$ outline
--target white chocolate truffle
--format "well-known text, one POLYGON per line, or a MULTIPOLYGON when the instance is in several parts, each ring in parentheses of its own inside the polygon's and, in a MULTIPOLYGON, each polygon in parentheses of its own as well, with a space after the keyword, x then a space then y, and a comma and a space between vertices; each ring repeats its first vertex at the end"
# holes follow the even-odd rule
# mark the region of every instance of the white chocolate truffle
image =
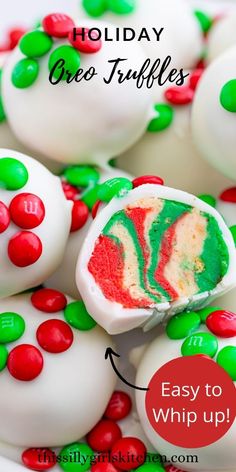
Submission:
POLYGON ((195 97, 193 105, 192 122, 192 130, 195 143, 200 153, 208 162, 225 175, 235 180, 236 176, 236 171, 235 148, 236 144, 235 123, 236 103, 235 99, 236 95, 235 90, 235 85, 236 47, 234 47, 214 61, 206 70, 199 84, 195 97))
MULTIPOLYGON (((86 236, 88 230, 93 220, 90 212, 90 214, 87 221, 84 226, 78 229, 77 231, 71 232, 67 244, 62 263, 53 275, 46 281, 44 285, 53 288, 58 289, 77 299, 81 297, 77 287, 75 277, 76 265, 81 247, 86 236)), ((108 167, 106 171, 102 170, 99 174, 99 179, 96 185, 98 185, 111 178, 119 177, 132 178, 129 174, 118 169, 108 167)))
POLYGON ((236 45, 236 14, 234 10, 232 10, 225 16, 218 20, 212 28, 210 32, 208 37, 207 54, 207 58, 208 62, 212 62, 214 60, 228 49, 236 45))
POLYGON ((0 149, 0 156, 0 229, 0 298, 15 294, 40 284, 53 273, 61 262, 69 234, 71 222, 71 203, 66 200, 62 190, 60 179, 52 174, 41 164, 32 158, 20 153, 6 149, 0 149))
MULTIPOLYGON (((159 453, 168 457, 184 455, 197 455, 198 459, 197 463, 186 463, 184 469, 188 471, 220 471, 225 470, 235 472, 236 455, 235 446, 236 423, 235 422, 224 436, 212 444, 205 447, 195 448, 187 448, 174 446, 162 438, 152 427, 148 419, 145 408, 145 394, 136 390, 136 402, 141 424, 148 438, 159 453)), ((236 337, 225 338, 216 336, 205 325, 200 325, 201 319, 200 320, 201 313, 177 315, 175 322, 181 323, 181 316, 193 316, 194 322, 193 326, 189 329, 189 333, 185 332, 182 339, 171 339, 165 334, 158 337, 148 346, 142 358, 137 370, 136 385, 148 385, 155 372, 170 361, 181 356, 181 347, 188 338, 190 346, 191 338, 201 340, 201 333, 207 333, 212 336, 212 345, 214 342, 214 354, 212 346, 208 348, 207 343, 203 344, 205 348, 197 347, 191 347, 194 356, 197 352, 207 355, 212 350, 211 356, 216 360, 219 353, 225 347, 230 346, 236 350, 236 337)), ((175 467, 182 469, 183 464, 176 462, 175 467)), ((191 323, 188 322, 188 328, 191 323)), ((224 364, 220 365, 224 368, 224 364)), ((236 315, 232 314, 235 318, 236 315)))
MULTIPOLYGON (((126 27, 133 28, 137 35, 141 34, 141 29, 146 28, 150 37, 150 41, 143 39, 141 43, 147 56, 152 60, 159 58, 163 61, 169 54, 172 58, 172 66, 178 68, 192 68, 197 62, 202 54, 203 46, 203 36, 198 22, 190 5, 184 0, 152 0, 135 0, 131 2, 120 2, 120 13, 116 12, 116 5, 109 4, 114 8, 113 12, 108 10, 99 16, 105 20, 111 22, 121 28, 126 27), (154 26, 159 33, 160 28, 164 28, 163 32, 160 36, 160 41, 157 43, 157 38, 152 29, 154 26), (122 14, 123 9, 129 7, 130 13, 122 14)), ((84 16, 87 9, 87 14, 92 11, 89 0, 80 0, 79 17, 84 16), (87 6, 86 10, 82 5, 87 6)))
MULTIPOLYGON (((76 279, 79 290, 89 312, 110 334, 117 334, 141 326, 147 331, 168 317, 185 309, 198 309, 207 304, 217 296, 235 286, 235 273, 236 253, 233 238, 222 218, 217 211, 198 198, 184 192, 152 183, 142 185, 141 178, 133 185, 138 187, 128 191, 121 187, 105 208, 101 210, 90 227, 79 255, 76 273, 76 279), (210 261, 214 262, 214 271, 210 261)), ((106 201, 113 185, 109 181, 101 186, 100 195, 106 201)))
MULTIPOLYGON (((158 128, 154 131, 147 130, 145 134, 140 140, 117 159, 118 166, 135 175, 143 175, 147 174, 156 175, 160 175, 168 186, 181 189, 194 194, 202 194, 207 187, 208 191, 216 196, 223 186, 228 186, 232 184, 232 181, 226 178, 206 161, 202 157, 194 143, 191 130, 191 120, 192 104, 172 104, 167 101, 165 97, 165 90, 169 87, 163 86, 154 97, 156 106, 156 110, 154 119, 161 118, 161 114, 169 113, 169 124, 166 123, 166 127, 158 128)), ((183 87, 183 96, 192 91, 187 89, 189 86, 189 78, 187 78, 183 87)), ((181 87, 178 87, 180 95, 181 95, 181 87)), ((200 69, 194 74, 200 74, 200 69)))
MULTIPOLYGON (((19 61, 26 57, 21 51, 19 45, 10 56, 4 71, 2 83, 4 104, 10 125, 18 138, 26 145, 50 158, 59 162, 70 163, 86 162, 99 165, 106 164, 110 158, 121 153, 135 142, 143 133, 149 120, 151 112, 151 92, 145 86, 138 90, 135 80, 126 81, 122 84, 118 84, 117 75, 110 84, 106 84, 102 78, 109 78, 113 66, 107 61, 125 57, 127 61, 120 68, 127 73, 129 69, 139 70, 145 61, 145 56, 141 47, 136 42, 112 41, 102 41, 102 48, 94 54, 80 53, 72 47, 68 39, 55 39, 49 52, 39 58, 35 67, 39 67, 38 76, 31 86, 24 88, 17 88, 12 81, 12 74, 19 61), (75 80, 68 85, 63 79, 56 85, 52 85, 49 80, 49 70, 53 67, 48 65, 50 60, 56 63, 54 52, 60 60, 62 57, 61 46, 69 47, 69 54, 73 55, 71 69, 74 75, 79 66, 85 71, 93 67, 97 73, 89 82, 84 79, 78 84, 75 80)), ((114 26, 100 22, 84 21, 76 25, 80 27, 97 27, 103 32, 105 27, 109 27, 109 32, 114 33, 114 26)))
POLYGON ((217 200, 216 207, 216 208, 223 217, 226 223, 229 227, 236 225, 236 187, 231 187, 226 189, 219 195, 219 196, 217 200))
POLYGON ((61 292, 53 293, 45 288, 32 293, 19 295, 5 299, 1 302, 0 329, 0 338, 5 341, 8 352, 7 365, 0 373, 1 397, 0 413, 1 417, 0 432, 0 440, 11 445, 33 447, 59 446, 78 440, 88 433, 102 416, 115 386, 116 376, 109 362, 105 361, 105 349, 112 344, 110 337, 93 321, 84 308, 83 302, 76 302, 67 298, 61 292))

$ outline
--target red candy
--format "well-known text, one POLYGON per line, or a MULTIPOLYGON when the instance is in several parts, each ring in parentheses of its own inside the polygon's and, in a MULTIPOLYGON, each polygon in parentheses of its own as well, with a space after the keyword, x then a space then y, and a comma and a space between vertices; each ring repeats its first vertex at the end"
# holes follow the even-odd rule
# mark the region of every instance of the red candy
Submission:
POLYGON ((0 233, 3 233, 8 227, 10 223, 10 214, 8 209, 3 202, 0 201, 0 233))
POLYGON ((220 198, 220 200, 231 203, 236 203, 236 187, 231 187, 233 188, 229 188, 222 192, 219 198, 220 198))
POLYGON ((77 198, 79 194, 79 192, 77 188, 71 185, 66 182, 62 182, 62 186, 66 199, 69 200, 75 201, 77 198))
POLYGON ((141 176, 136 178, 132 181, 133 185, 133 188, 135 188, 145 184, 149 184, 164 185, 164 180, 160 177, 159 176, 145 175, 146 176, 141 176))
POLYGON ((24 229, 32 229, 39 226, 43 222, 45 215, 45 208, 43 203, 41 199, 37 196, 33 194, 27 193, 22 193, 13 198, 10 204, 9 208, 11 217, 14 223, 18 226, 24 229))
POLYGON ((120 391, 115 391, 112 395, 112 396, 105 411, 104 416, 109 419, 116 421, 120 420, 126 417, 130 413, 132 406, 132 404, 130 396, 124 392, 120 391))
POLYGON ((206 63, 204 59, 200 59, 197 63, 195 67, 197 69, 205 69, 206 67, 206 63))
POLYGON ((10 239, 8 246, 8 256, 12 263, 18 267, 26 267, 35 263, 40 257, 42 253, 42 244, 40 239, 34 233, 30 232, 23 231, 18 233, 10 239))
POLYGON ((146 448, 143 442, 137 438, 131 437, 125 437, 118 440, 112 448, 111 454, 112 458, 112 463, 118 468, 122 470, 128 471, 129 470, 134 469, 140 466, 145 462, 146 454, 146 448), (119 460, 119 457, 122 457, 122 461, 119 460), (132 455, 132 460, 129 459, 132 455))
POLYGON ((34 307, 39 310, 46 313, 55 313, 65 309, 67 304, 67 300, 64 294, 56 290, 47 288, 43 288, 43 289, 38 290, 32 294, 31 299, 31 301, 34 307))
POLYGON ((108 459, 103 455, 102 455, 98 457, 97 462, 91 465, 91 472, 118 472, 119 468, 118 470, 111 462, 108 462, 108 459), (101 461, 99 461, 99 457, 101 457, 101 461))
POLYGON ((35 346, 28 344, 21 344, 14 348, 9 354, 7 362, 7 366, 9 371, 12 376, 18 380, 26 381, 30 381, 36 378, 41 372, 43 368, 43 358, 41 353, 35 346))
POLYGON ((206 320, 206 324, 209 330, 214 334, 220 337, 225 338, 229 338, 235 336, 236 336, 236 314, 229 311, 222 310, 218 310, 218 311, 213 312, 208 316, 206 320))
POLYGON ((167 89, 164 94, 166 100, 170 103, 174 105, 186 105, 191 103, 193 99, 194 95, 194 92, 190 87, 186 86, 177 87, 179 86, 174 86, 167 89))
POLYGON ((43 28, 45 32, 51 36, 58 38, 62 38, 67 37, 69 33, 75 26, 74 22, 68 15, 57 13, 52 14, 48 15, 43 19, 42 24, 43 28))
POLYGON ((55 466, 56 462, 56 457, 55 453, 51 450, 47 448, 32 448, 25 450, 22 454, 22 461, 25 466, 29 469, 35 470, 38 471, 43 471, 51 469, 55 466))
POLYGON ((74 202, 72 212, 72 220, 71 227, 70 231, 73 232, 78 230, 82 228, 86 223, 88 219, 89 215, 89 210, 87 206, 83 201, 79 200, 78 200, 74 202))
POLYGON ((204 71, 203 69, 197 69, 191 73, 189 80, 189 87, 194 91, 195 91, 202 76, 204 71))
POLYGON ((94 219, 96 218, 100 205, 103 203, 101 200, 97 200, 93 206, 91 212, 93 220, 94 219))
POLYGON ((18 28, 13 28, 15 29, 11 29, 8 34, 9 36, 9 47, 11 50, 15 48, 17 45, 22 36, 26 33, 26 29, 18 28))
POLYGON ((110 420, 102 419, 90 432, 87 436, 87 441, 89 445, 92 449, 96 451, 103 452, 111 450, 112 446, 121 438, 122 434, 119 426, 115 422, 110 420))
POLYGON ((60 353, 65 351, 70 348, 70 347, 73 342, 73 333, 69 325, 63 321, 55 319, 51 319, 44 322, 38 327, 36 335, 38 343, 42 348, 48 352, 53 353, 60 353))
POLYGON ((68 39, 72 46, 78 50, 79 51, 83 53, 89 54, 96 53, 100 50, 102 46, 102 42, 101 39, 97 39, 98 37, 98 33, 96 32, 91 32, 90 37, 89 34, 90 30, 87 28, 76 28, 76 36, 74 35, 74 31, 72 30, 69 32, 68 39), (92 36, 95 39, 91 39, 92 36))

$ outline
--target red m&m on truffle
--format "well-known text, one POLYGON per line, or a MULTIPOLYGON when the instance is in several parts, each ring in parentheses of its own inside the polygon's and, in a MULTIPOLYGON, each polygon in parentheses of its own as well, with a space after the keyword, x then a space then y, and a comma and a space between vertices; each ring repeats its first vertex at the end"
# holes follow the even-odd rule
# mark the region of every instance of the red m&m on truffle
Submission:
POLYGON ((47 288, 43 288, 43 289, 38 290, 32 294, 31 299, 31 301, 33 305, 36 309, 46 313, 55 313, 65 309, 67 304, 67 300, 64 294, 63 293, 56 290, 47 288))
POLYGON ((82 228, 86 223, 89 216, 89 210, 87 206, 83 201, 79 200, 78 200, 74 202, 74 203, 72 211, 72 217, 71 230, 69 231, 73 232, 78 230, 82 228))
POLYGON ((0 201, 0 233, 3 233, 8 227, 10 223, 10 214, 8 209, 4 203, 0 201))
POLYGON ((164 181, 161 177, 153 175, 145 175, 136 178, 132 181, 133 185, 133 188, 139 187, 139 186, 147 184, 164 185, 164 181))
POLYGON ((26 267, 35 263, 40 257, 42 253, 42 243, 38 236, 31 232, 23 231, 18 233, 9 240, 8 249, 8 254, 9 258, 14 265, 18 267, 26 267))
POLYGON ((53 468, 56 463, 56 457, 55 453, 51 450, 47 448, 32 448, 25 450, 22 454, 22 461, 25 466, 29 469, 40 471, 45 471, 53 468))
POLYGON ((18 226, 25 229, 32 229, 38 226, 43 222, 45 215, 45 208, 43 203, 41 199, 37 196, 33 194, 27 193, 22 193, 13 198, 10 204, 10 214, 13 222, 18 226))
POLYGON ((9 354, 7 362, 7 366, 9 371, 12 376, 18 380, 26 381, 30 381, 36 378, 41 372, 43 368, 43 357, 41 353, 35 346, 28 344, 22 344, 15 347, 9 354))
POLYGON ((113 464, 120 469, 126 471, 134 469, 140 466, 145 462, 146 454, 146 448, 143 442, 137 438, 131 437, 122 438, 116 442, 112 449, 111 454, 113 464), (122 457, 122 463, 119 459, 119 457, 122 457), (132 455, 132 460, 129 459, 132 455))
POLYGON ((116 442, 116 441, 120 439, 122 435, 120 428, 116 422, 106 419, 102 419, 89 433, 87 436, 87 441, 89 445, 93 450, 101 452, 109 451, 116 442))
POLYGON ((174 105, 186 105, 191 103, 193 99, 194 95, 194 91, 192 88, 185 86, 180 87, 178 86, 174 86, 167 89, 164 94, 166 100, 170 103, 174 105))
POLYGON ((101 48, 102 47, 102 43, 101 39, 98 38, 98 32, 91 29, 91 30, 87 28, 76 28, 75 30, 73 29, 69 32, 68 38, 72 46, 81 52, 86 54, 90 54, 98 52, 101 48))
POLYGON ((126 417, 130 413, 132 406, 131 398, 130 397, 127 393, 120 391, 115 391, 112 395, 112 396, 105 411, 104 416, 112 420, 118 421, 126 417))
POLYGON ((51 36, 58 38, 63 38, 68 36, 69 32, 73 29, 75 25, 73 20, 67 15, 59 13, 56 13, 48 15, 43 19, 42 24, 43 28, 46 33, 51 36))
POLYGON ((73 342, 73 333, 69 325, 63 321, 55 319, 51 319, 44 322, 39 326, 36 334, 37 340, 39 344, 42 348, 48 352, 53 353, 60 353, 66 351, 70 347, 73 342))
POLYGON ((228 311, 223 310, 219 310, 212 313, 207 317, 206 324, 209 330, 214 334, 220 337, 226 338, 230 338, 231 337, 236 336, 236 314, 228 311))

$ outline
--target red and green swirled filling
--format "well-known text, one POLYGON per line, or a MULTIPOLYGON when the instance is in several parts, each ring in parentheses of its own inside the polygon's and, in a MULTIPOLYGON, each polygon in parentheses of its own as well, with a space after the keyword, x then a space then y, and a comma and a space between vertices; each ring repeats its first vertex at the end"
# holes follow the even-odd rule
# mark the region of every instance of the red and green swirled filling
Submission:
POLYGON ((188 205, 183 203, 161 199, 156 197, 142 198, 133 204, 114 214, 108 222, 95 243, 94 249, 88 264, 88 268, 104 295, 107 299, 121 304, 126 308, 140 308, 150 307, 163 302, 172 302, 184 297, 191 297, 197 294, 214 289, 226 273, 228 268, 229 258, 228 250, 217 222, 214 217, 188 205))

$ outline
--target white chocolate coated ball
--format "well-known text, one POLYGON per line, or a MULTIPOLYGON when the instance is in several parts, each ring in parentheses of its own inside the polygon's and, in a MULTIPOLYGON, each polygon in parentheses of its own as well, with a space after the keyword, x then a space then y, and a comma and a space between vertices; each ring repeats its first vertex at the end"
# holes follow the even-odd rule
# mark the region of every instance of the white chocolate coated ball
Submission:
MULTIPOLYGON (((0 413, 1 417, 0 432, 0 440, 11 445, 27 447, 46 447, 61 446, 79 439, 89 432, 102 416, 115 386, 116 376, 109 362, 105 360, 105 351, 108 346, 113 346, 110 338, 100 327, 96 326, 89 330, 82 330, 71 328, 73 332, 73 342, 67 350, 58 353, 48 352, 39 345, 36 338, 36 332, 38 328, 44 321, 53 319, 65 321, 62 311, 54 313, 46 313, 38 310, 32 305, 31 298, 32 293, 28 293, 5 299, 1 303, 1 312, 13 312, 19 314, 24 319, 26 327, 23 336, 13 343, 8 343, 7 348, 9 352, 16 346, 23 344, 31 344, 39 349, 44 359, 44 364, 41 372, 33 381, 22 381, 14 378, 6 367, 0 374, 1 396, 0 413)), ((74 301, 67 298, 68 304, 74 301)))
POLYGON ((221 56, 208 67, 201 80, 195 96, 193 107, 192 120, 192 130, 195 143, 200 153, 208 162, 225 175, 232 179, 236 180, 236 169, 235 150, 236 144, 235 121, 235 113, 229 111, 223 107, 220 98, 223 87, 230 81, 235 79, 236 55, 236 46, 221 56))
MULTIPOLYGON (((151 93, 145 86, 138 90, 134 80, 119 84, 116 76, 111 84, 106 84, 102 78, 109 78, 112 68, 108 61, 119 57, 128 59, 121 68, 125 73, 130 69, 139 70, 145 61, 145 56, 140 46, 135 42, 126 43, 122 41, 116 42, 103 41, 101 49, 96 54, 82 54, 80 67, 86 71, 93 66, 98 74, 87 82, 83 80, 79 83, 74 81, 69 84, 62 81, 56 85, 52 85, 49 80, 49 70, 48 63, 50 55, 54 50, 63 45, 70 45, 69 40, 55 40, 50 52, 39 59, 39 74, 34 84, 27 88, 21 89, 15 87, 11 81, 12 72, 16 63, 24 57, 18 46, 9 58, 4 71, 2 84, 4 103, 10 125, 18 138, 31 149, 59 162, 74 163, 84 162, 101 165, 107 163, 109 159, 121 153, 135 142, 141 136, 145 129, 151 113, 151 93)), ((91 26, 103 29, 108 26, 110 33, 114 32, 114 26, 96 21, 91 26)), ((91 21, 82 21, 78 26, 90 27, 91 21)))
MULTIPOLYGON (((142 426, 148 438, 152 444, 159 453, 168 457, 176 455, 178 456, 197 455, 198 459, 198 463, 174 463, 175 467, 189 471, 200 471, 202 472, 226 470, 232 472, 235 470, 236 457, 235 444, 236 424, 235 422, 224 436, 219 440, 209 446, 195 449, 191 448, 184 449, 173 445, 162 438, 155 432, 148 419, 145 408, 145 392, 136 391, 136 400, 138 412, 142 426)), ((184 340, 170 340, 166 334, 162 334, 153 341, 147 348, 138 367, 136 379, 136 385, 144 386, 148 385, 155 372, 165 364, 181 356, 181 346, 184 340)), ((222 338, 218 338, 219 350, 229 345, 236 346, 236 337, 226 339, 222 338)), ((201 325, 199 331, 204 332, 209 332, 207 328, 201 325)), ((214 304, 217 306, 218 300, 214 304)))
POLYGON ((228 49, 236 45, 236 12, 231 10, 227 15, 222 17, 219 21, 218 20, 210 31, 208 39, 207 54, 208 63, 214 60, 228 49))
MULTIPOLYGON (((142 28, 146 28, 151 38, 151 42, 143 40, 141 43, 147 56, 152 60, 159 58, 163 60, 169 55, 172 57, 172 63, 173 67, 182 68, 192 68, 200 58, 203 48, 203 39, 199 24, 194 15, 193 10, 186 0, 181 0, 146 0, 136 0, 136 5, 133 12, 129 14, 117 14, 107 11, 101 18, 111 22, 120 27, 132 27, 136 32, 136 34, 140 34, 142 28), (151 30, 154 26, 158 31, 163 27, 164 31, 160 37, 160 41, 156 42, 156 37, 151 30)), ((79 17, 84 16, 85 12, 82 6, 82 0, 80 0, 79 17)))
MULTIPOLYGON (((33 264, 25 266, 19 266, 12 262, 8 253, 9 241, 17 234, 22 231, 29 231, 14 222, 11 215, 10 223, 6 230, 0 233, 0 298, 15 294, 40 284, 53 273, 60 263, 63 256, 69 234, 71 222, 71 202, 66 201, 61 185, 60 179, 52 174, 41 164, 32 158, 20 153, 6 149, 0 149, 0 161, 5 158, 12 158, 23 164, 28 173, 28 179, 24 186, 17 190, 8 190, 0 186, 0 201, 9 209, 11 203, 14 197, 27 193, 35 195, 40 198, 44 206, 45 214, 41 223, 37 226, 29 230, 31 232, 39 238, 42 244, 42 252, 40 257, 33 264)), ((30 217, 37 212, 37 203, 32 205, 23 202, 25 214, 30 217)))
POLYGON ((174 107, 174 118, 169 128, 160 132, 152 133, 147 131, 143 137, 133 146, 118 158, 118 165, 134 175, 139 175, 152 174, 161 176, 164 180, 166 185, 184 190, 198 195, 202 193, 207 189, 207 193, 213 193, 216 197, 223 185, 229 186, 232 182, 211 166, 208 162, 204 160, 194 144, 191 132, 191 104, 186 106, 174 107))

